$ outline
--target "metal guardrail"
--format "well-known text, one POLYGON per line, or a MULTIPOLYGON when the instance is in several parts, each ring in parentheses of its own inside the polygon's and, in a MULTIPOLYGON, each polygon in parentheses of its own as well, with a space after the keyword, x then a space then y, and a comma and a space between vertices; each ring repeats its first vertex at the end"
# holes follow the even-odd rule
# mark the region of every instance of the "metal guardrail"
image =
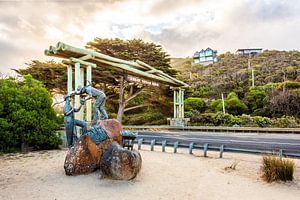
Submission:
POLYGON ((124 129, 139 130, 159 129, 166 130, 170 130, 189 131, 193 131, 214 132, 236 132, 255 133, 275 133, 300 134, 300 128, 269 128, 249 127, 220 127, 200 126, 186 126, 182 127, 162 126, 144 126, 127 125, 123 126, 124 129))
POLYGON ((300 158, 300 151, 299 153, 291 152, 281 149, 278 150, 280 151, 266 151, 255 149, 247 149, 227 147, 224 145, 216 146, 212 146, 207 143, 203 145, 198 144, 194 142, 187 142, 189 141, 183 142, 184 141, 178 142, 179 141, 173 142, 169 142, 166 140, 153 139, 149 139, 139 138, 139 139, 134 141, 134 143, 138 145, 138 150, 140 150, 142 145, 144 144, 146 145, 150 145, 150 150, 154 152, 154 146, 161 146, 162 148, 162 152, 165 152, 165 148, 168 147, 173 147, 173 152, 176 153, 178 148, 186 148, 189 150, 189 154, 192 154, 193 150, 196 149, 203 150, 203 156, 207 158, 207 152, 210 151, 215 151, 219 152, 219 157, 222 158, 224 152, 234 152, 238 153, 257 154, 270 154, 277 155, 280 157, 287 157, 300 158))

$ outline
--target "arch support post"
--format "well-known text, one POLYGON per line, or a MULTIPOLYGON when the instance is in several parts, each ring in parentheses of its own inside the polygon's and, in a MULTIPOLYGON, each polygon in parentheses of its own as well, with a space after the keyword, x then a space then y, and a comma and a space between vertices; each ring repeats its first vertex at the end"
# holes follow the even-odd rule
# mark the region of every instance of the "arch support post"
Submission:
POLYGON ((184 89, 182 88, 173 88, 174 95, 173 96, 173 108, 174 106, 173 118, 168 118, 168 119, 170 122, 170 126, 182 127, 186 126, 188 121, 189 121, 189 118, 184 118, 184 89))

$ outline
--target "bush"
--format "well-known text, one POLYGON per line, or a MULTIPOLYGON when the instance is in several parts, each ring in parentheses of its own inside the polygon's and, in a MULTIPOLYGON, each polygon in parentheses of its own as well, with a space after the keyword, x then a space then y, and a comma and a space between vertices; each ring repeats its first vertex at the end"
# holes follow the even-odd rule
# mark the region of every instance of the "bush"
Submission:
POLYGON ((296 128, 297 126, 297 122, 295 118, 296 117, 288 116, 281 116, 283 117, 272 120, 272 122, 275 127, 286 128, 296 128))
POLYGON ((267 127, 271 125, 272 123, 271 119, 267 117, 258 116, 254 116, 256 117, 253 117, 253 121, 260 127, 267 127))
POLYGON ((35 80, 30 76, 24 76, 24 80, 23 82, 10 79, 0 80, 0 151, 9 152, 20 148, 22 143, 24 143, 37 149, 47 149, 56 148, 61 142, 60 136, 56 134, 55 130, 57 130, 60 126, 59 120, 56 116, 55 112, 51 105, 52 104, 52 100, 48 92, 44 87, 41 82, 35 80))
POLYGON ((190 123, 192 123, 194 125, 213 125, 213 120, 216 114, 214 113, 200 113, 199 111, 193 110, 185 113, 185 117, 190 118, 190 123))
POLYGON ((185 110, 187 111, 196 110, 200 112, 204 112, 206 108, 206 104, 203 99, 194 97, 190 97, 186 99, 185 100, 184 102, 185 106, 185 110))
MULTIPOLYGON (((238 97, 234 92, 231 92, 228 96, 224 101, 225 107, 226 112, 227 112, 230 114, 236 115, 240 115, 246 112, 247 112, 247 107, 238 97)), ((210 109, 215 112, 218 111, 222 111, 222 101, 221 99, 217 99, 217 100, 212 101, 210 105, 210 109)))
POLYGON ((213 124, 216 126, 232 126, 236 124, 240 124, 240 120, 239 117, 235 116, 232 115, 227 113, 225 114, 224 114, 220 112, 218 113, 217 113, 213 120, 213 124))
POLYGON ((167 119, 161 112, 150 109, 149 109, 142 113, 141 113, 126 115, 124 115, 124 124, 129 125, 163 125, 167 124, 167 119))
POLYGON ((227 112, 234 115, 240 115, 246 112, 248 108, 247 107, 238 97, 235 93, 231 92, 228 96, 225 101, 225 106, 226 112, 227 112))
POLYGON ((262 165, 263 178, 268 182, 279 181, 277 180, 286 181, 292 181, 293 179, 293 177, 295 166, 294 162, 291 160, 285 159, 281 159, 277 157, 273 156, 264 156, 263 159, 263 167, 262 165))
POLYGON ((241 126, 250 127, 255 127, 257 125, 254 121, 252 117, 249 115, 242 114, 244 115, 240 116, 240 124, 241 126))

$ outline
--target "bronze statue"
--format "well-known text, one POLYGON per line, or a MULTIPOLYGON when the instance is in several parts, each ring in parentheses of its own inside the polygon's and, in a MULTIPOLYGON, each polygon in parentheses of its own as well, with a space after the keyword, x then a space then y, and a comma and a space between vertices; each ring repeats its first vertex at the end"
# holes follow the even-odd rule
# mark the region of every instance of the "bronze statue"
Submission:
POLYGON ((63 108, 64 116, 64 123, 66 132, 68 147, 71 147, 76 139, 77 139, 76 134, 74 134, 75 125, 76 126, 80 126, 82 129, 82 134, 84 134, 87 132, 86 123, 86 122, 79 120, 75 119, 74 116, 74 112, 76 112, 80 111, 80 110, 84 104, 85 101, 82 98, 80 101, 80 107, 78 108, 73 108, 71 105, 71 100, 70 102, 71 96, 75 95, 72 92, 70 95, 66 95, 64 99, 65 101, 65 103, 63 108))
POLYGON ((108 116, 106 112, 105 107, 106 96, 104 92, 99 90, 95 88, 90 85, 88 85, 84 87, 80 86, 78 86, 77 91, 75 94, 79 95, 84 94, 89 94, 87 95, 91 96, 84 100, 92 99, 90 98, 94 97, 96 99, 94 104, 93 105, 93 124, 96 124, 97 120, 99 120, 99 116, 98 111, 101 113, 101 117, 100 120, 108 119, 108 116))

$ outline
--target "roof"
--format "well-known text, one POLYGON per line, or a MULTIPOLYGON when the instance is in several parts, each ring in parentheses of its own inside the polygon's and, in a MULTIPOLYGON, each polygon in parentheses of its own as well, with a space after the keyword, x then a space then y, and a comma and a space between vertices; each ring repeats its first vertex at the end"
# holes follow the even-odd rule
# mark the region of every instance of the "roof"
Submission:
POLYGON ((138 77, 159 82, 173 87, 190 87, 187 84, 159 70, 158 70, 151 66, 143 62, 138 60, 134 61, 128 61, 113 57, 94 51, 86 49, 83 49, 71 46, 61 42, 57 42, 56 46, 51 46, 44 51, 45 55, 68 59, 62 62, 73 65, 76 63, 80 63, 84 65, 89 66, 95 67, 99 66, 117 71, 128 74, 138 77))
POLYGON ((239 49, 236 51, 240 51, 251 50, 262 50, 262 48, 250 48, 248 49, 239 49))

